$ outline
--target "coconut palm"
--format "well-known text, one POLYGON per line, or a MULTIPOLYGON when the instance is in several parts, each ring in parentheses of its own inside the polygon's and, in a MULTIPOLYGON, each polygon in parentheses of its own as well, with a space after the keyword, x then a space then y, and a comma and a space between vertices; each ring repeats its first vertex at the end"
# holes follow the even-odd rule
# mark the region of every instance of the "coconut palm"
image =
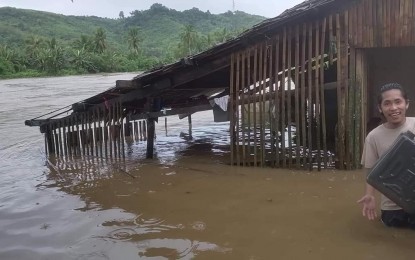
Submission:
POLYGON ((139 50, 139 44, 141 41, 141 39, 139 37, 139 28, 135 27, 129 29, 127 37, 129 46, 130 49, 133 54, 137 55, 139 50))
POLYGON ((107 47, 106 40, 106 34, 103 28, 99 27, 101 28, 98 28, 95 34, 95 35, 94 39, 95 51, 99 53, 103 53, 107 47))
POLYGON ((198 40, 199 37, 193 25, 186 25, 182 30, 182 31, 180 35, 181 43, 180 42, 181 47, 185 50, 186 54, 187 55, 191 55, 195 53, 197 48, 198 40))

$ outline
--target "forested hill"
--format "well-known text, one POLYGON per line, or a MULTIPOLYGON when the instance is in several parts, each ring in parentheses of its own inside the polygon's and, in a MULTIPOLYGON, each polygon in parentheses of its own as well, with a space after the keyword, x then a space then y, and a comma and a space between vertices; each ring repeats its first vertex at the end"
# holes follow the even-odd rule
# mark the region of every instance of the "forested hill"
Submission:
POLYGON ((127 71, 146 69, 155 65, 173 61, 184 56, 194 54, 231 38, 265 19, 264 17, 253 15, 238 11, 219 14, 212 14, 195 8, 181 12, 166 7, 160 4, 153 4, 150 9, 141 11, 137 10, 125 15, 120 11, 118 19, 101 18, 94 16, 68 16, 46 12, 5 7, 0 8, 0 77, 7 77, 28 72, 34 76, 38 73, 53 75, 61 74, 127 71))
POLYGON ((128 48, 126 35, 129 28, 138 27, 142 50, 149 54, 160 55, 165 51, 175 48, 179 42, 180 32, 188 25, 192 25, 197 32, 202 36, 225 34, 231 34, 249 28, 263 20, 264 17, 249 14, 242 12, 229 12, 217 15, 194 8, 183 12, 168 8, 160 4, 153 4, 150 9, 142 11, 137 10, 125 15, 125 18, 114 19, 102 18, 94 16, 68 16, 45 12, 5 7, 0 9, 0 44, 23 46, 26 40, 32 36, 38 36, 45 39, 54 37, 58 40, 66 42, 76 40, 82 35, 93 35, 100 26, 106 33, 108 42, 116 48, 128 48))

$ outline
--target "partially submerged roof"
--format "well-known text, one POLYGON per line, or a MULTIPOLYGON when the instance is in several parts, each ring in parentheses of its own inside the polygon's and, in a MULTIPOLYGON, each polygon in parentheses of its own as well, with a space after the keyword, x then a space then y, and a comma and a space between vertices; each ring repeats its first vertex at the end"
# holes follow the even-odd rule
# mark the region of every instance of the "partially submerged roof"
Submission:
MULTIPOLYGON (((105 102, 120 102, 124 108, 137 114, 151 112, 145 105, 148 100, 154 98, 162 99, 163 107, 176 108, 189 107, 208 104, 208 98, 215 93, 227 94, 229 90, 230 79, 230 54, 258 42, 268 39, 277 32, 282 29, 284 25, 294 22, 301 22, 316 16, 322 16, 326 11, 357 0, 309 0, 285 11, 277 17, 265 20, 231 40, 220 44, 198 54, 184 58, 177 62, 149 70, 127 81, 117 81, 116 86, 90 98, 76 103, 71 106, 74 113, 87 111, 92 107, 103 106, 105 102)), ((42 125, 41 121, 27 120, 26 125, 42 125)))

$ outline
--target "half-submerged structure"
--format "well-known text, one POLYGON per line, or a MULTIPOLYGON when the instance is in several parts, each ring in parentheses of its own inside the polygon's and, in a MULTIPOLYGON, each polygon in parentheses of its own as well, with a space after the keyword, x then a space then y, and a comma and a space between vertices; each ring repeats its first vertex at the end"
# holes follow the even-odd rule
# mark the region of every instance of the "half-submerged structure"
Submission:
MULTIPOLYGON (((266 20, 235 38, 201 53, 146 72, 128 81, 116 81, 116 87, 71 106, 69 116, 61 118, 54 117, 26 121, 27 125, 40 127, 45 134, 46 145, 49 153, 66 154, 79 154, 88 153, 100 156, 123 156, 124 137, 131 135, 132 129, 143 134, 147 140, 147 157, 152 157, 154 141, 154 123, 159 116, 181 114, 190 115, 195 112, 212 109, 209 100, 213 93, 220 93, 214 97, 229 96, 229 107, 231 164, 248 166, 252 165, 297 168, 328 167, 330 151, 335 154, 336 167, 342 169, 358 169, 364 138, 371 123, 378 117, 376 109, 376 87, 388 81, 398 81, 409 87, 414 82, 415 48, 415 0, 308 0, 274 18, 266 20)), ((414 94, 414 89, 409 89, 410 96, 414 94)))

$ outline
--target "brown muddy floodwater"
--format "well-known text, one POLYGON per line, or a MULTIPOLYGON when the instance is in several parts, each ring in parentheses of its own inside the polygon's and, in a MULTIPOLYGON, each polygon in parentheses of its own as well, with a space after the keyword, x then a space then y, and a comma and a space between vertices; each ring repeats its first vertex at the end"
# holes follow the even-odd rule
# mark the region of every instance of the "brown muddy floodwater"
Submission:
POLYGON ((143 160, 145 143, 132 140, 128 145, 125 160, 105 160, 94 157, 72 158, 49 158, 45 155, 43 138, 38 129, 24 126, 24 121, 81 100, 113 86, 116 79, 132 79, 132 74, 5 80, 0 81, 0 132, 0 259, 244 259, 415 259, 415 231, 384 228, 380 221, 370 222, 362 218, 356 201, 362 194, 364 186, 362 172, 339 172, 333 171, 311 172, 253 168, 239 168, 226 165, 228 153, 228 124, 213 123, 210 111, 193 115, 193 140, 186 139, 187 120, 181 121, 174 117, 168 118, 168 136, 164 130, 164 119, 160 119, 157 131, 156 160, 143 160))

